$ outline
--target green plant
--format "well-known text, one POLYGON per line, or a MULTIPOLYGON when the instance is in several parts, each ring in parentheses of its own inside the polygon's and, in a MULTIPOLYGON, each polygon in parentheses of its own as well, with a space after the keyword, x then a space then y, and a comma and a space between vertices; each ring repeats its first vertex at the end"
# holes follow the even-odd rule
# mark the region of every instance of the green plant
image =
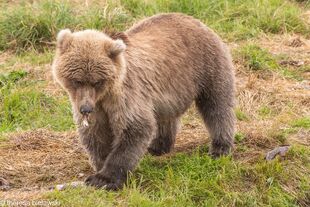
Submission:
POLYGON ((238 120, 241 121, 248 121, 249 119, 249 118, 240 108, 236 108, 235 110, 235 114, 238 120))
POLYGON ((297 127, 301 128, 308 129, 310 128, 310 117, 302 117, 304 118, 297 119, 291 122, 291 126, 293 127, 297 127))
POLYGON ((267 51, 263 49, 256 45, 245 45, 238 51, 238 55, 242 58, 245 63, 245 66, 251 70, 257 71, 260 70, 276 70, 280 67, 273 56, 267 51))

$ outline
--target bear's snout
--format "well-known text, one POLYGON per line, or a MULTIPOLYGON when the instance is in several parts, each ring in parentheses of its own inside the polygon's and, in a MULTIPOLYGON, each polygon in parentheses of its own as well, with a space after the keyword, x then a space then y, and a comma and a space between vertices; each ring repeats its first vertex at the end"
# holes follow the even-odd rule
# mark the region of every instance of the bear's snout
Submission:
POLYGON ((93 112, 93 107, 89 105, 85 105, 87 104, 83 105, 80 107, 80 113, 83 115, 87 115, 93 112))

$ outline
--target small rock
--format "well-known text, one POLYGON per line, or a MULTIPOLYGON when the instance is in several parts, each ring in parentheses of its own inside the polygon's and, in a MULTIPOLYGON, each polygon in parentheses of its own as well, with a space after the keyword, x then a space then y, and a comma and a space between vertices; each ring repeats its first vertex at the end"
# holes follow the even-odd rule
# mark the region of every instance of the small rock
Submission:
POLYGON ((62 191, 68 188, 76 188, 81 186, 85 186, 85 183, 81 181, 77 181, 69 183, 68 183, 56 185, 57 186, 53 186, 48 189, 52 190, 55 189, 61 191, 62 191))
POLYGON ((277 147, 274 149, 270 151, 266 154, 266 158, 264 159, 268 160, 272 160, 278 155, 282 156, 281 157, 285 156, 285 155, 289 149, 291 147, 289 146, 280 146, 282 147, 277 147))
POLYGON ((60 185, 56 185, 55 189, 61 191, 65 189, 66 187, 66 185, 64 184, 58 184, 60 185))

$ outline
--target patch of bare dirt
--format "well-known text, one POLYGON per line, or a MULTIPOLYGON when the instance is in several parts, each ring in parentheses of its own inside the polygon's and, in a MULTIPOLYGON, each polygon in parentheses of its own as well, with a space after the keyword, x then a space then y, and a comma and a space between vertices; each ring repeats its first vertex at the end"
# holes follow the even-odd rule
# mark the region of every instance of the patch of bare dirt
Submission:
POLYGON ((0 67, 4 65, 5 65, 6 61, 10 58, 8 57, 11 57, 11 54, 8 52, 1 52, 0 55, 0 67))
MULTIPOLYGON (((299 82, 281 77, 280 75, 275 73, 268 79, 263 79, 251 74, 248 76, 244 76, 243 72, 237 72, 237 95, 238 107, 248 116, 249 120, 238 121, 237 126, 237 130, 250 137, 254 145, 259 146, 261 141, 267 146, 275 146, 275 136, 284 129, 289 128, 288 123, 300 117, 310 117, 310 91, 308 87, 308 81, 303 81, 299 82), (267 114, 265 118, 260 113, 265 108, 269 109, 271 114, 267 114), (272 139, 273 143, 268 142, 272 139), (252 139, 255 137, 259 137, 256 139, 252 139)), ((286 143, 297 143, 309 145, 309 130, 300 130, 287 137, 286 143)))
POLYGON ((1 146, 0 155, 0 176, 4 178, 9 183, 9 187, 14 190, 21 189, 24 191, 38 191, 40 188, 77 179, 81 173, 86 174, 91 173, 91 168, 88 163, 88 159, 78 141, 76 133, 72 132, 61 133, 44 130, 38 130, 34 131, 12 134, 8 142, 1 146))
MULTIPOLYGON (((278 55, 285 55, 286 59, 281 62, 289 66, 296 68, 301 67, 306 67, 310 68, 310 39, 306 39, 305 37, 298 35, 285 34, 283 35, 263 36, 258 40, 258 44, 273 54, 278 55)), ((310 73, 309 68, 304 74, 305 79, 310 80, 310 73)))
POLYGON ((174 151, 177 152, 188 151, 198 147, 199 146, 207 145, 209 141, 208 136, 209 136, 207 131, 201 122, 198 126, 191 126, 185 125, 180 133, 177 135, 175 147, 174 151))
POLYGON ((263 36, 258 40, 260 46, 264 47, 264 48, 268 49, 268 51, 274 54, 284 54, 288 56, 289 57, 302 59, 307 62, 310 60, 310 40, 305 38, 302 36, 294 34, 293 35, 289 34, 281 34, 283 35, 263 36))

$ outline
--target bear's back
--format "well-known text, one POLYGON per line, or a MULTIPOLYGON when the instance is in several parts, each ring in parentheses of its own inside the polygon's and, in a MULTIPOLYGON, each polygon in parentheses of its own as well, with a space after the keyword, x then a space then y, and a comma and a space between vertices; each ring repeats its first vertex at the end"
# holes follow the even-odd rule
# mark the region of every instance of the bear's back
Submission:
POLYGON ((125 56, 127 68, 127 79, 125 79, 125 85, 129 88, 135 88, 130 93, 144 94, 141 96, 151 98, 155 107, 155 111, 163 112, 162 115, 169 114, 179 114, 183 113, 200 91, 201 86, 207 87, 215 82, 222 77, 223 71, 231 71, 232 67, 229 53, 222 41, 214 32, 198 20, 186 15, 177 13, 171 13, 156 15, 141 21, 125 32, 128 37, 128 44, 125 52, 125 56))
POLYGON ((127 33, 129 36, 133 36, 136 34, 145 32, 149 32, 155 30, 175 30, 177 26, 179 28, 183 26, 185 27, 192 24, 196 26, 201 26, 200 22, 192 17, 184 14, 178 13, 164 13, 162 14, 158 14, 145 19, 139 22, 132 27, 128 30, 127 29, 127 33))

